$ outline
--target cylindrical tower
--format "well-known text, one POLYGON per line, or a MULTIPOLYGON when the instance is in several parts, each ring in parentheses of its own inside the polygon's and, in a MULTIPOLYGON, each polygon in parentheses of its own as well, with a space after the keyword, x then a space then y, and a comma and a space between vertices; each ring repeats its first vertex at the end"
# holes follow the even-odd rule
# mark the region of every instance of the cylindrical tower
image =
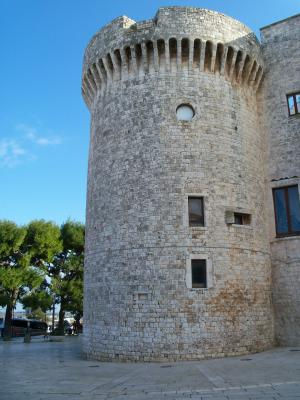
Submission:
POLYGON ((240 22, 217 12, 192 8, 168 7, 159 9, 155 19, 138 23, 126 17, 118 18, 98 32, 92 39, 85 53, 82 90, 85 100, 91 112, 91 137, 88 179, 85 276, 84 332, 84 351, 88 357, 104 360, 176 360, 242 354, 267 348, 273 343, 273 325, 270 290, 271 286, 270 259, 265 210, 264 160, 265 142, 259 127, 256 96, 263 74, 260 46, 254 34, 240 22))

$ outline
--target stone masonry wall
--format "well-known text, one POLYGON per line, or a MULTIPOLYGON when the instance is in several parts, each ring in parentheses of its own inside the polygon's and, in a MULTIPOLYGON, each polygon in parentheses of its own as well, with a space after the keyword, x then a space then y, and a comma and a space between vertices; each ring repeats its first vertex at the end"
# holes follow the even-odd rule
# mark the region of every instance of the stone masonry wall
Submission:
POLYGON ((263 110, 264 128, 268 135, 269 151, 268 157, 269 163, 268 167, 267 184, 269 219, 269 232, 271 246, 273 289, 273 298, 275 313, 275 331, 278 344, 291 346, 300 344, 300 236, 276 238, 274 209, 272 195, 272 189, 297 184, 300 188, 300 115, 289 116, 286 96, 291 93, 300 92, 300 48, 299 44, 300 30, 300 14, 266 27, 261 30, 262 36, 263 54, 265 61, 265 69, 266 73, 262 92, 263 94, 261 106, 263 110))
POLYGON ((268 348, 273 342, 273 319, 271 299, 271 271, 265 207, 265 141, 260 129, 256 97, 262 77, 262 60, 257 40, 248 28, 231 18, 208 10, 172 7, 160 9, 154 20, 137 23, 126 17, 118 18, 94 36, 86 52, 83 73, 83 94, 92 114, 88 183, 84 321, 84 351, 88 357, 104 360, 188 360, 219 356, 243 354, 268 348), (208 289, 191 289, 187 283, 190 277, 190 261, 193 257, 207 259, 208 289), (188 226, 187 201, 189 195, 204 196, 205 226, 197 228, 188 226), (228 211, 244 211, 251 215, 251 225, 227 224, 225 216, 228 211), (187 103, 193 106, 196 114, 191 122, 176 121, 176 109, 178 105, 187 103))

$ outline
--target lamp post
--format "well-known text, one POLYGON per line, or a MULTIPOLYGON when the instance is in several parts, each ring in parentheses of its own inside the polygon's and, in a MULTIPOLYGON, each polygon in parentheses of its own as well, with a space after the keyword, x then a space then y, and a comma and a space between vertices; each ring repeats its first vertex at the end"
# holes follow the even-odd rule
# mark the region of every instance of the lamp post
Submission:
POLYGON ((31 341, 30 323, 30 321, 27 321, 27 326, 24 338, 24 343, 30 343, 31 341))
POLYGON ((52 313, 52 335, 54 331, 55 319, 55 302, 56 298, 54 293, 53 298, 52 313))

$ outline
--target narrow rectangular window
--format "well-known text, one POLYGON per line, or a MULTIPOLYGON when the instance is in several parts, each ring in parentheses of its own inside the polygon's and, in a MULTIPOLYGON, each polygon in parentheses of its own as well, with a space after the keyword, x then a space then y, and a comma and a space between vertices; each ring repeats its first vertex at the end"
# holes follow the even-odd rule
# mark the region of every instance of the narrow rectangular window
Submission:
POLYGON ((288 108, 290 117, 291 116, 300 113, 300 93, 296 93, 288 95, 287 96, 288 108))
POLYGON ((297 113, 300 113, 300 93, 299 93, 295 95, 296 105, 297 113))
POLYGON ((207 288, 207 273, 206 260, 204 259, 193 259, 192 261, 191 259, 192 273, 192 288, 207 288))
POLYGON ((295 186, 287 188, 288 194, 288 205, 290 217, 290 227, 292 232, 299 232, 300 234, 300 206, 299 197, 298 186, 295 186))
POLYGON ((202 226, 203 228, 204 224, 204 206, 203 197, 189 197, 188 200, 188 205, 189 221, 189 225, 193 227, 202 226))
POLYGON ((234 213, 234 224, 241 225, 249 225, 251 221, 251 217, 250 214, 238 213, 234 213))
POLYGON ((293 186, 286 187, 275 189, 273 189, 273 194, 275 214, 276 232, 277 236, 300 235, 300 205, 298 188, 297 184, 293 186))

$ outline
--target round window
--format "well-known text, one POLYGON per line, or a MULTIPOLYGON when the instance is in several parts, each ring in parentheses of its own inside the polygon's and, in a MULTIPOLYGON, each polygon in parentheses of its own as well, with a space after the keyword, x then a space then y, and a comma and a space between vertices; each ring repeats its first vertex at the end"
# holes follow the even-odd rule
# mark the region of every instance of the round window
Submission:
POLYGON ((193 118, 195 114, 193 107, 187 104, 183 104, 178 106, 176 112, 178 122, 179 121, 191 121, 193 118))

